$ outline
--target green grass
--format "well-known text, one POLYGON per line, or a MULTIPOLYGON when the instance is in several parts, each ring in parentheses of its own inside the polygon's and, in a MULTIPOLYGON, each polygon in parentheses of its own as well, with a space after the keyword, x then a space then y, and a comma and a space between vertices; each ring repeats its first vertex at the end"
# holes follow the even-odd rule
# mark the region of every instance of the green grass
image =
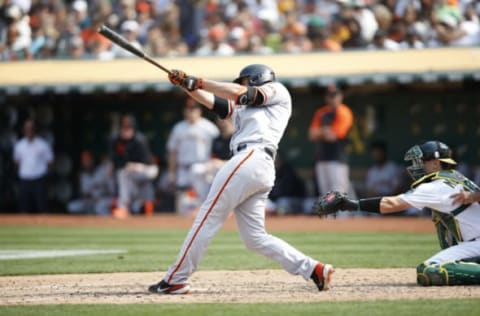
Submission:
MULTIPOLYGON (((0 250, 23 249, 125 249, 129 252, 121 255, 111 254, 56 258, 5 260, 0 260, 0 275, 11 275, 69 273, 147 271, 165 270, 174 262, 186 234, 184 230, 96 228, 48 227, 19 227, 1 226, 0 231, 0 250)), ((439 250, 434 234, 366 233, 330 233, 302 232, 288 233, 274 232, 273 234, 285 240, 310 256, 319 260, 331 263, 340 268, 363 267, 375 268, 388 267, 413 267, 439 250)), ((245 249, 236 231, 225 232, 221 231, 215 237, 198 269, 204 270, 227 269, 227 270, 248 269, 281 268, 278 264, 245 249)))
MULTIPOLYGON (((18 227, 1 226, 0 231, 0 250, 25 249, 127 249, 128 253, 120 255, 111 254, 57 258, 10 260, 0 260, 0 275, 14 275, 60 273, 110 272, 123 271, 152 271, 165 270, 175 259, 187 232, 182 230, 94 228, 18 227)), ((383 301, 251 304, 93 304, 71 305, 34 305, 0 306, 0 315, 100 315, 105 316, 116 315, 234 315, 369 315, 458 315, 477 315, 480 308, 480 299, 422 300, 414 301, 383 301)), ((340 268, 355 267, 408 267, 412 268, 439 249, 434 234, 366 233, 326 233, 299 232, 295 233, 275 232, 273 234, 285 240, 312 257, 329 262, 340 268)), ((203 270, 280 268, 276 263, 244 249, 237 232, 222 232, 217 234, 199 268, 203 270)))
POLYGON ((64 315, 100 315, 104 316, 143 315, 207 315, 211 316, 222 315, 234 316, 255 315, 351 315, 359 316, 392 315, 398 316, 405 315, 433 315, 438 316, 455 315, 470 316, 477 315, 480 308, 480 299, 446 299, 440 300, 394 301, 346 302, 293 303, 257 304, 154 304, 106 305, 47 305, 25 306, 0 306, 0 315, 10 315, 23 316, 32 315, 36 316, 47 315, 51 316, 64 315))

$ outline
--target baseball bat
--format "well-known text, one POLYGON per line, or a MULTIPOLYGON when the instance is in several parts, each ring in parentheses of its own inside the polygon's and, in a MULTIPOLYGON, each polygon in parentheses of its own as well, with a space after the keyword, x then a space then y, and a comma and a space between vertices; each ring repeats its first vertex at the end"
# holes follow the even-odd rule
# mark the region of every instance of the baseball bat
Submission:
POLYGON ((155 61, 141 50, 131 44, 122 36, 106 26, 102 25, 98 30, 98 34, 99 33, 111 41, 116 44, 135 55, 143 59, 159 68, 168 74, 171 74, 171 71, 155 61))

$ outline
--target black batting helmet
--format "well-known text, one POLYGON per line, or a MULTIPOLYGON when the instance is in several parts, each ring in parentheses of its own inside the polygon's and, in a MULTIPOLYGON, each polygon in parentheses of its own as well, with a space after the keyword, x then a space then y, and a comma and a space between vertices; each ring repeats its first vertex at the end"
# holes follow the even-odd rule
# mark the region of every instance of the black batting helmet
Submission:
POLYGON ((274 71, 269 67, 265 65, 261 64, 253 64, 245 67, 240 71, 239 77, 234 80, 235 83, 240 83, 244 78, 248 78, 248 86, 259 86, 269 82, 272 82, 276 80, 274 71))

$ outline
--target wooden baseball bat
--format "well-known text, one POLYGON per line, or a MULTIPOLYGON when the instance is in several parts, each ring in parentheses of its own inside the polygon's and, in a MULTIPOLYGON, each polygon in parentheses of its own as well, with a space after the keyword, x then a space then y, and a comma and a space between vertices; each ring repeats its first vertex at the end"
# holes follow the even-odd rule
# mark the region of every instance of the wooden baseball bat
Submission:
POLYGON ((116 44, 135 55, 143 59, 159 68, 168 74, 171 74, 171 71, 155 61, 141 50, 131 44, 122 36, 106 26, 102 25, 98 30, 98 34, 99 33, 107 38, 111 41, 116 44))

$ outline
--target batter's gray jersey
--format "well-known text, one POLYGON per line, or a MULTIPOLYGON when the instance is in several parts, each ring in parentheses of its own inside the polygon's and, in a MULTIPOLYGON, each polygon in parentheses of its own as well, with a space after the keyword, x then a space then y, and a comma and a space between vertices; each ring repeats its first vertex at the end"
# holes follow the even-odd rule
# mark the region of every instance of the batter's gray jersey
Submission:
POLYGON ((259 92, 263 94, 265 100, 264 105, 256 107, 241 105, 232 105, 232 117, 235 127, 235 131, 232 137, 230 145, 231 150, 234 151, 241 144, 261 144, 276 150, 285 130, 292 112, 292 102, 290 94, 286 87, 282 84, 278 82, 273 82, 257 87, 259 92))

